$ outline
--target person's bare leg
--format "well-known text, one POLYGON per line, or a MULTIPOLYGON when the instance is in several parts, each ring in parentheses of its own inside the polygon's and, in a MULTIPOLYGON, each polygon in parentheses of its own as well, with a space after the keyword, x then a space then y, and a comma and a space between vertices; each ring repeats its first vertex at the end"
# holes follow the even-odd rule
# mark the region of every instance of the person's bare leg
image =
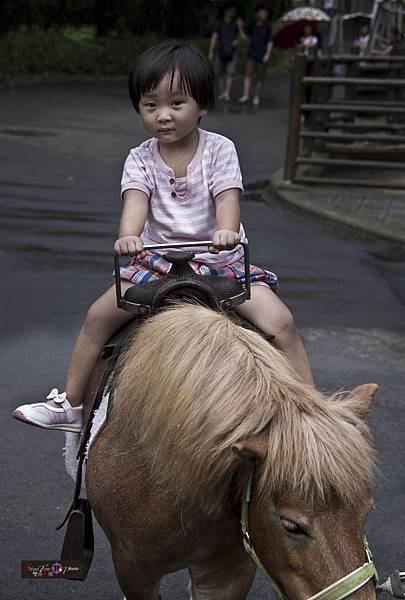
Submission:
POLYGON ((248 320, 266 334, 275 335, 274 343, 286 355, 297 372, 305 383, 314 386, 314 383, 308 358, 297 330, 295 326, 293 316, 286 306, 269 287, 260 285, 253 285, 251 288, 251 299, 238 306, 236 310, 240 315, 248 320))
POLYGON ((262 85, 263 82, 261 80, 257 80, 256 83, 255 92, 255 96, 258 98, 260 98, 261 93, 262 85))
MULTIPOLYGON (((107 341, 120 327, 133 318, 133 314, 117 307, 115 293, 115 286, 111 286, 98 300, 93 303, 89 309, 75 345, 71 359, 65 383, 65 391, 70 404, 74 407, 81 405, 87 383, 100 352, 107 341)), ((121 287, 123 292, 133 284, 122 280, 121 287)), ((47 402, 53 406, 58 406, 51 400, 47 402)))
POLYGON ((220 76, 219 79, 219 84, 220 98, 225 92, 225 78, 224 76, 220 76))
POLYGON ((244 89, 243 96, 248 98, 250 94, 251 85, 252 79, 250 75, 246 75, 244 81, 244 89))
POLYGON ((233 81, 233 76, 231 75, 227 75, 226 78, 225 89, 224 94, 229 97, 230 97, 230 94, 233 81))

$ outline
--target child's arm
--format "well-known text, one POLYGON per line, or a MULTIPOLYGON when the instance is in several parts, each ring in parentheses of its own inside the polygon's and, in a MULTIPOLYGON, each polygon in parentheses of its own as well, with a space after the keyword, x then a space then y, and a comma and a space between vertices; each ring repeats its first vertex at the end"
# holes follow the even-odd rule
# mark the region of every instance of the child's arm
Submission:
POLYGON ((239 233, 240 229, 240 190, 237 188, 233 188, 224 191, 218 194, 215 199, 216 209, 216 218, 218 229, 213 236, 213 246, 208 250, 213 253, 217 253, 221 250, 229 250, 234 248, 240 241, 240 237, 239 233))
POLYGON ((114 250, 117 255, 135 255, 144 256, 143 247, 143 243, 139 236, 140 236, 144 228, 147 219, 149 199, 147 194, 137 189, 127 189, 123 195, 123 207, 119 229, 119 236, 114 245, 114 250))

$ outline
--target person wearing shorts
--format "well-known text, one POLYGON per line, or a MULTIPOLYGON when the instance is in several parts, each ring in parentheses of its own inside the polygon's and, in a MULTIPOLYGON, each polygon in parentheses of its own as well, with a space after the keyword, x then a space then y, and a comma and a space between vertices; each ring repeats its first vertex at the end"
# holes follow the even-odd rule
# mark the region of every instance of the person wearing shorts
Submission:
POLYGON ((243 35, 245 39, 249 39, 249 45, 245 71, 244 88, 243 96, 239 100, 240 103, 245 103, 249 101, 252 82, 253 78, 255 79, 255 91, 253 99, 253 105, 258 106, 260 102, 260 95, 268 61, 270 58, 273 46, 271 25, 268 21, 268 10, 265 4, 258 4, 255 9, 255 22, 247 26, 243 35))
POLYGON ((233 79, 236 69, 236 49, 241 37, 239 20, 236 17, 236 9, 234 5, 225 6, 222 19, 216 22, 212 33, 208 55, 209 61, 214 64, 217 77, 219 81, 220 91, 219 100, 230 101, 230 96, 233 79))

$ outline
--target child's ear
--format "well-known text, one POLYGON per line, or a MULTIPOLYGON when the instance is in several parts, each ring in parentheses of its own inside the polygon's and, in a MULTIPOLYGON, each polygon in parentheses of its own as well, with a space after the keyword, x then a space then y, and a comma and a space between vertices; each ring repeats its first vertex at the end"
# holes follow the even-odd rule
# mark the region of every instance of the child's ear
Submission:
POLYGON ((208 109, 200 109, 199 114, 200 118, 208 114, 208 109))

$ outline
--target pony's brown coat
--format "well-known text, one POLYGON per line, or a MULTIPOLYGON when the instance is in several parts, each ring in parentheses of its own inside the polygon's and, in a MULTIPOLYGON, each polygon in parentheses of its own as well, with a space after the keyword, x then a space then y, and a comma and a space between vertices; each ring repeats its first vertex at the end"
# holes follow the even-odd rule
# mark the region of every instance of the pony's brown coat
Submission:
POLYGON ((354 502, 366 498, 372 473, 374 456, 366 427, 351 409, 350 403, 337 396, 327 397, 303 383, 283 355, 256 333, 241 328, 224 315, 196 305, 182 305, 169 308, 146 322, 135 336, 122 361, 110 423, 110 427, 120 424, 116 435, 125 436, 129 447, 141 444, 148 454, 158 479, 175 485, 179 498, 192 502, 197 499, 212 511, 218 510, 229 495, 230 486, 236 475, 240 461, 231 450, 233 444, 243 441, 264 431, 268 432, 268 447, 260 473, 260 486, 263 493, 274 495, 289 491, 321 502, 334 493, 342 502, 354 502))

